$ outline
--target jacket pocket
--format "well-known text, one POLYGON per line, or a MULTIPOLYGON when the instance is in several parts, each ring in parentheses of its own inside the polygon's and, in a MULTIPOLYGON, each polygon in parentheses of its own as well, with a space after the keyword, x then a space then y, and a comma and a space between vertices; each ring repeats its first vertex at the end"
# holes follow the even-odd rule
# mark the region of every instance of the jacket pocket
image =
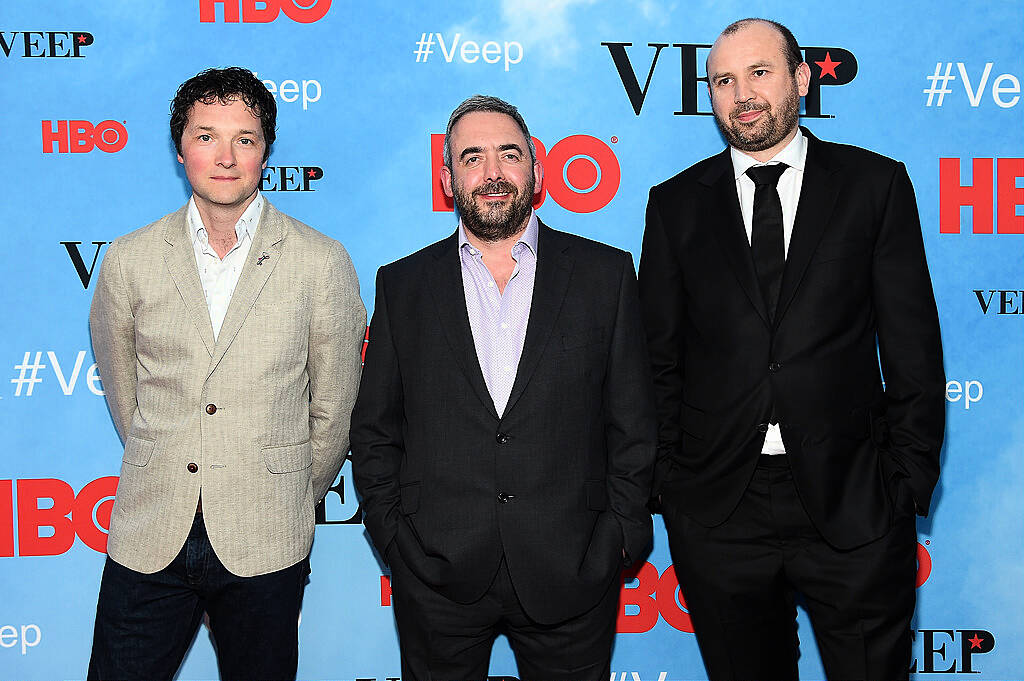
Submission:
POLYGON ((606 510, 608 506, 608 500, 606 484, 604 480, 586 480, 585 485, 588 509, 592 510, 601 511, 606 510))
POLYGON ((271 473, 280 474, 303 470, 312 466, 311 443, 307 440, 303 442, 291 445, 263 447, 263 455, 267 468, 271 473))
POLYGON ((701 410, 695 408, 683 403, 680 416, 680 423, 682 430, 691 436, 697 439, 703 439, 705 432, 705 413, 701 410))
POLYGON ((123 462, 138 467, 145 467, 150 462, 155 446, 155 441, 135 436, 130 435, 127 440, 123 456, 123 462))
POLYGON ((400 505, 402 514, 407 515, 413 514, 418 510, 420 503, 420 494, 421 484, 417 482, 407 484, 402 486, 399 491, 400 497, 400 505))

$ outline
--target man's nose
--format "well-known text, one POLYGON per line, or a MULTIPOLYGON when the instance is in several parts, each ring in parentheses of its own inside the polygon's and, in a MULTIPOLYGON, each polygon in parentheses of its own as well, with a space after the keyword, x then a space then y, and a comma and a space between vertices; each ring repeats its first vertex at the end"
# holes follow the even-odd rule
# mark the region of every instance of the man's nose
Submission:
POLYGON ((486 181, 495 181, 503 179, 503 172, 497 155, 488 155, 485 159, 484 173, 486 181))
POLYGON ((734 98, 737 103, 747 102, 755 97, 753 89, 751 85, 743 80, 737 80, 734 91, 734 98))
POLYGON ((229 143, 221 143, 217 145, 216 158, 216 163, 226 168, 232 167, 235 163, 235 159, 233 146, 229 143))

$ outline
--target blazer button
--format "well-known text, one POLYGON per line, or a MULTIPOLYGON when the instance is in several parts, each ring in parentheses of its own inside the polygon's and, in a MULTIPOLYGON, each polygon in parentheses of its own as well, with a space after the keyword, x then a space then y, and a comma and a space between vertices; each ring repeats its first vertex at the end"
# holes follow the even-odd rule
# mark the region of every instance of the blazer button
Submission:
POLYGON ((212 415, 216 413, 218 408, 215 404, 211 403, 207 405, 206 405, 205 409, 207 414, 212 415))
POLYGON ((511 438, 509 434, 503 433, 498 433, 496 437, 497 444, 507 444, 511 438))
POLYGON ((767 433, 769 426, 767 423, 761 423, 756 426, 757 433, 758 432, 763 433, 767 433))
POLYGON ((198 471, 198 467, 196 463, 192 462, 191 462, 186 465, 187 470, 191 473, 195 473, 198 471))
POLYGON ((774 373, 780 370, 781 368, 781 364, 777 362, 772 362, 769 366, 768 368, 770 372, 774 373))

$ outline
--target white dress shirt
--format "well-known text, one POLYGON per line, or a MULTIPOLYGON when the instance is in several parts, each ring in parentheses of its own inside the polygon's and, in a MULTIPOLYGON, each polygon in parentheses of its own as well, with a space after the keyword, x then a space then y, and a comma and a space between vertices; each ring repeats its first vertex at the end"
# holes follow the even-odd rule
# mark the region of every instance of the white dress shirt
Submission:
POLYGON ((207 304, 215 341, 218 336, 235 287, 248 255, 264 204, 261 193, 257 192, 256 197, 245 210, 235 226, 236 243, 222 260, 210 245, 208 234, 193 197, 189 202, 187 218, 199 275, 207 304))
MULTIPOLYGON (((787 256, 792 234, 802 183, 807 150, 806 138, 798 128, 796 135, 791 142, 770 160, 763 163, 734 148, 730 149, 736 185, 744 226, 749 244, 751 239, 753 206, 755 187, 753 180, 746 175, 746 170, 753 166, 785 163, 788 167, 781 175, 777 185, 777 190, 780 197, 783 219, 784 252, 787 256)), ((786 454, 778 424, 770 424, 762 450, 764 454, 786 454)))

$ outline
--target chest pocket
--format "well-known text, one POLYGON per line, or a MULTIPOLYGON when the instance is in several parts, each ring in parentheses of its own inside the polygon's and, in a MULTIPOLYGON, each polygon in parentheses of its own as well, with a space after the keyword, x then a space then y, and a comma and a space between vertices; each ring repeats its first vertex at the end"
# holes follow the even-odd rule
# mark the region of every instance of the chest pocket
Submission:
POLYGON ((605 340, 605 327, 597 327, 585 331, 568 333, 562 334, 561 338, 563 350, 571 350, 601 343, 605 340))
POLYGON ((872 241, 866 238, 837 241, 824 241, 819 243, 811 262, 819 264, 843 259, 868 256, 873 245, 872 241))

